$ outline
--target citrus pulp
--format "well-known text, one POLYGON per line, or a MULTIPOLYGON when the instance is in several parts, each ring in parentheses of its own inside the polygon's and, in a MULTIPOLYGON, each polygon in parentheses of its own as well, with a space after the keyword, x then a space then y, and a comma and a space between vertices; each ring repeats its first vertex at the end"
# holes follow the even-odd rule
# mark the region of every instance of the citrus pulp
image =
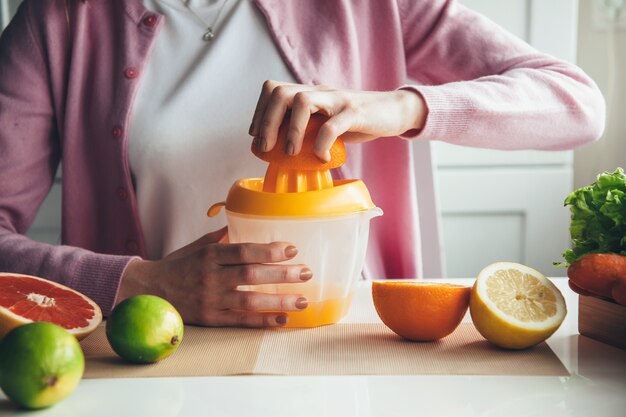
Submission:
POLYGON ((509 262, 500 262, 489 265, 480 272, 473 286, 470 301, 470 311, 475 327, 489 342, 501 347, 511 349, 524 349, 542 342, 555 332, 565 318, 566 308, 564 298, 556 286, 540 272, 521 264, 509 262))
POLYGON ((0 273, 0 339, 15 327, 32 322, 44 321, 53 323, 62 327, 79 339, 84 338, 96 329, 102 320, 102 314, 100 308, 94 301, 74 290, 60 284, 37 277, 13 273, 0 273))

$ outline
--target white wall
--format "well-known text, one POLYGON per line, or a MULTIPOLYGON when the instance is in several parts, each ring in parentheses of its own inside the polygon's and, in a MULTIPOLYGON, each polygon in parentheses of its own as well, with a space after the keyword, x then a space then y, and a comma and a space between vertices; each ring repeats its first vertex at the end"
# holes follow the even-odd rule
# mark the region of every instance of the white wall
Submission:
POLYGON ((15 12, 21 1, 22 0, 0 0, 0 24, 3 28, 7 24, 11 17, 15 12))
POLYGON ((617 166, 626 167, 626 28, 611 30, 603 29, 594 23, 595 19, 594 2, 604 0, 580 0, 578 43, 578 64, 596 81, 603 92, 607 101, 607 126, 602 139, 596 143, 576 151, 574 163, 574 186, 578 188, 589 184, 594 181, 597 175, 603 171, 613 171, 617 166))

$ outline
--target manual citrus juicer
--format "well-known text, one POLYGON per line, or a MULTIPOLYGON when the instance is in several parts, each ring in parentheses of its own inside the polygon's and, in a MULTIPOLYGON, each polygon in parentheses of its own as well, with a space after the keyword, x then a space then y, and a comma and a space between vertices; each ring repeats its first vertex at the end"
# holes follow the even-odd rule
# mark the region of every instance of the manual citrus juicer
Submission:
POLYGON ((298 249, 298 255, 288 262, 307 264, 313 273, 313 278, 305 283, 290 283, 241 286, 240 289, 271 293, 302 294, 308 299, 308 307, 301 311, 288 313, 287 327, 313 327, 335 323, 347 313, 355 287, 361 275, 368 240, 370 219, 382 215, 382 210, 375 206, 364 183, 360 180, 333 180, 330 169, 340 167, 345 161, 346 156, 342 138, 337 139, 331 150, 331 160, 323 164, 313 153, 313 147, 319 128, 327 119, 320 115, 312 115, 305 132, 302 150, 298 155, 290 156, 284 152, 289 120, 284 121, 279 130, 277 143, 271 151, 264 153, 258 152, 253 145, 252 152, 269 164, 265 177, 241 179, 235 182, 229 191, 226 201, 214 204, 207 212, 209 217, 215 217, 224 206, 226 210, 229 240, 232 244, 245 242, 266 243, 277 241, 292 242, 298 249))

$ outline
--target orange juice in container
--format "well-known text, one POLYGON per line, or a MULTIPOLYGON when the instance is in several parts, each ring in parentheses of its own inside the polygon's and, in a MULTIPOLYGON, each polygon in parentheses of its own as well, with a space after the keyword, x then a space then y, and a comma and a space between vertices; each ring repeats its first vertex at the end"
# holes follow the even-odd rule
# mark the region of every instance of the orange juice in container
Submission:
POLYGON ((359 180, 333 180, 329 170, 342 165, 345 160, 345 150, 340 137, 331 150, 332 160, 327 163, 320 162, 311 150, 319 128, 325 119, 320 116, 313 115, 307 127, 302 151, 296 156, 285 155, 284 149, 288 123, 283 123, 279 131, 278 142, 272 151, 265 153, 254 152, 260 158, 270 162, 265 178, 250 178, 236 181, 229 191, 226 201, 215 204, 209 209, 209 216, 215 216, 223 205, 226 210, 230 243, 241 243, 245 242, 266 243, 277 241, 292 242, 298 249, 298 255, 288 262, 305 264, 313 271, 313 278, 305 283, 271 284, 239 287, 243 289, 269 293, 302 294, 308 299, 308 307, 302 311, 288 312, 288 327, 313 327, 335 323, 347 313, 355 287, 361 276, 369 233, 369 223, 372 218, 382 215, 382 210, 375 206, 364 183, 359 180))

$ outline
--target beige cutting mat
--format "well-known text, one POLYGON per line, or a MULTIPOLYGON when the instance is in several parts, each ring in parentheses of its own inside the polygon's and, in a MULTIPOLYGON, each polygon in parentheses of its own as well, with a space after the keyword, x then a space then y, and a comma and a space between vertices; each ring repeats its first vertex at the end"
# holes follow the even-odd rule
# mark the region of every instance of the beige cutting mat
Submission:
POLYGON ((117 378, 140 377, 189 376, 209 376, 249 374, 253 371, 263 338, 264 330, 223 328, 206 328, 191 326, 185 326, 183 341, 177 350, 169 357, 155 364, 132 364, 124 361, 116 355, 110 346, 106 338, 104 325, 101 325, 95 332, 81 342, 86 360, 84 378, 117 378))
POLYGON ((509 351, 498 348, 485 341, 472 324, 462 324, 449 336, 436 342, 422 343, 407 341, 397 336, 382 324, 341 324, 320 329, 299 330, 297 334, 282 331, 266 333, 254 372, 260 374, 308 375, 385 375, 389 374, 410 375, 569 375, 566 369, 547 344, 543 343, 531 349, 522 351, 509 351))
POLYGON ((172 356, 156 364, 146 365, 129 364, 118 358, 107 344, 103 326, 82 342, 86 360, 85 378, 157 377, 172 376, 212 376, 249 374, 282 375, 526 375, 565 376, 570 374, 545 342, 525 351, 508 351, 497 348, 485 341, 471 323, 463 324, 451 335, 437 342, 419 343, 403 340, 381 324, 359 323, 339 324, 311 329, 293 329, 265 330, 186 327, 182 345, 172 356))

